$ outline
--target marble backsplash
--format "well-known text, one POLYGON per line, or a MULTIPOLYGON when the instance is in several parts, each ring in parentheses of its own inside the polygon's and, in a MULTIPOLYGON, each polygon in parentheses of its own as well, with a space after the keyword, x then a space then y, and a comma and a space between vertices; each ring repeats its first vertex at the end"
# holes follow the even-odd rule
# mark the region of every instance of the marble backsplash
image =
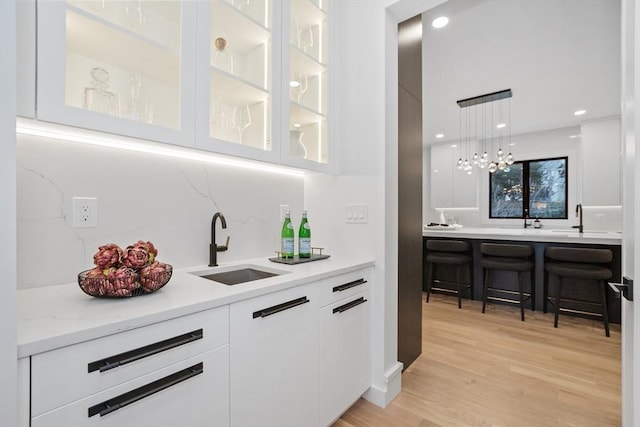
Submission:
POLYGON ((138 240, 152 241, 159 250, 158 259, 177 268, 208 264, 211 218, 215 212, 223 212, 228 229, 217 228, 217 240, 220 245, 230 235, 230 250, 218 254, 219 262, 271 255, 279 248, 280 227, 279 204, 290 204, 293 218, 298 218, 303 208, 305 178, 159 156, 22 135, 18 135, 17 161, 17 268, 19 289, 71 282, 75 281, 77 273, 93 266, 92 258, 98 246, 113 242, 123 247, 138 240), (93 228, 72 228, 72 201, 73 197, 98 197, 98 226, 93 228))

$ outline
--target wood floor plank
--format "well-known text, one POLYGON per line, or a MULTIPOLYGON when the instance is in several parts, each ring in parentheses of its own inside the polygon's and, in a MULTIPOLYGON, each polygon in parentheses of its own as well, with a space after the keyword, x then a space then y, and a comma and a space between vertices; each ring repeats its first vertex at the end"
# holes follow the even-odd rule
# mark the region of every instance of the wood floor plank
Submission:
POLYGON ((464 300, 462 309, 458 309, 456 298, 437 294, 431 296, 430 303, 423 303, 423 354, 403 373, 401 393, 385 410, 361 399, 335 423, 333 427, 434 427, 457 426, 527 427, 568 426, 619 426, 621 422, 621 400, 620 325, 611 325, 611 337, 605 337, 602 322, 560 315, 559 328, 553 328, 553 313, 525 311, 526 321, 521 322, 518 307, 489 303, 485 314, 481 314, 481 302, 464 300))

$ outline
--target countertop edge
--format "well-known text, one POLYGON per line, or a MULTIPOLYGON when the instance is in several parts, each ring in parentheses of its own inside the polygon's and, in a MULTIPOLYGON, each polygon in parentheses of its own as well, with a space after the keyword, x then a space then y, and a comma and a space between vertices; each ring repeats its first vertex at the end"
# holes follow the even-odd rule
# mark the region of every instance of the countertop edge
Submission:
MULTIPOLYGON (((241 288, 200 282, 203 300, 172 304, 168 300, 166 309, 159 308, 154 311, 138 315, 131 314, 135 306, 125 310, 122 317, 87 326, 65 331, 62 326, 58 332, 52 326, 56 319, 75 325, 83 319, 70 317, 65 317, 65 313, 43 312, 38 314, 37 303, 31 304, 29 300, 41 290, 45 289, 50 292, 70 295, 79 302, 89 304, 95 302, 98 307, 112 306, 122 310, 122 305, 140 298, 163 298, 170 300, 179 284, 170 289, 170 284, 153 294, 128 299, 116 300, 97 299, 83 294, 77 284, 73 283, 40 288, 32 288, 18 291, 18 315, 17 358, 24 358, 59 348, 91 340, 188 315, 317 281, 376 265, 374 260, 357 261, 340 261, 322 265, 305 265, 304 271, 298 273, 295 266, 286 266, 259 259, 247 260, 221 265, 223 267, 251 263, 289 271, 275 280, 265 279, 260 281, 243 284, 241 288), (37 328, 50 327, 51 332, 42 332, 37 328)), ((187 273, 208 268, 208 267, 175 270, 172 280, 181 278, 187 281, 207 281, 187 273)), ((200 285, 182 284, 194 288, 200 285)), ((73 300, 64 303, 73 305, 73 300)), ((161 308, 163 303, 155 304, 161 308)))

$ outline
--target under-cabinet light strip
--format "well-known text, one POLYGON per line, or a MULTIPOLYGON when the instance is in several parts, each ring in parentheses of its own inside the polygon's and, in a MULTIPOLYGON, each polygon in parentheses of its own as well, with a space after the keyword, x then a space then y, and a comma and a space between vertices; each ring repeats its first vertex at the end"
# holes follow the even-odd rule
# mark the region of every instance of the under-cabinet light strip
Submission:
POLYGON ((111 137, 106 135, 94 135, 80 130, 76 131, 65 127, 44 126, 32 121, 19 119, 16 128, 16 133, 21 134, 54 139, 62 141, 73 142, 91 145, 152 154, 176 158, 223 165, 265 172, 298 177, 304 177, 305 173, 300 170, 255 162, 249 160, 237 159, 212 153, 207 153, 192 149, 168 146, 164 146, 164 144, 115 136, 111 137))

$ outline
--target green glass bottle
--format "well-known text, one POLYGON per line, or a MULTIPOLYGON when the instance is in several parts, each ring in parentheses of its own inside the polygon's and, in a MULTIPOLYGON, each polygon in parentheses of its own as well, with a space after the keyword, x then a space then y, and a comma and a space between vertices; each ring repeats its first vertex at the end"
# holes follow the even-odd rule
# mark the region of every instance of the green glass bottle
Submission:
POLYGON ((284 258, 294 258, 294 230, 291 221, 289 212, 286 212, 285 219, 282 227, 281 236, 281 256, 284 258))
POLYGON ((310 228, 307 217, 307 212, 305 209, 302 214, 302 219, 300 225, 298 236, 299 238, 299 258, 311 258, 311 233, 310 228))

